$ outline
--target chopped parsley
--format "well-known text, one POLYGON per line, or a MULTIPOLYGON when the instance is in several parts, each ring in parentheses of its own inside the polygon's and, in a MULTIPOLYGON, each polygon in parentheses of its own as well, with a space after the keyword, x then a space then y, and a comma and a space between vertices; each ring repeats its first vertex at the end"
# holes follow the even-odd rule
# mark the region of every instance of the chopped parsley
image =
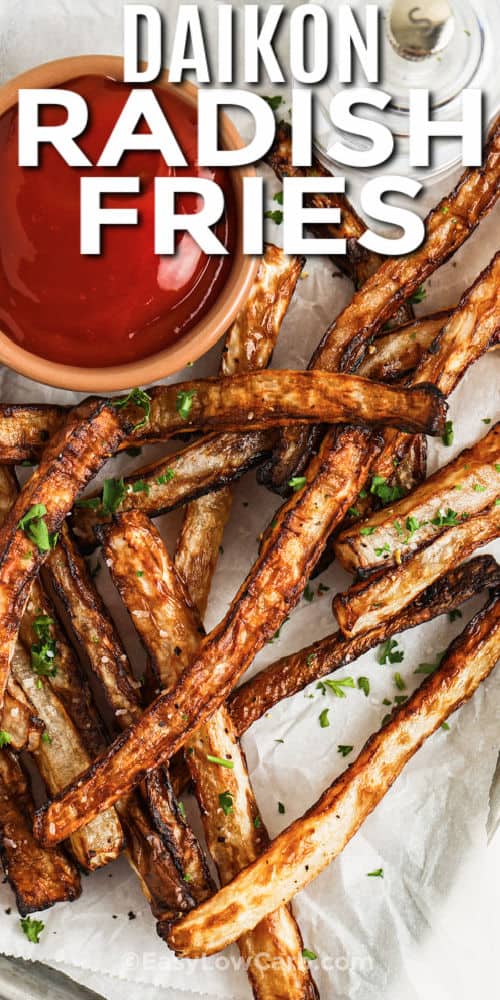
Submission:
POLYGON ((115 513, 123 501, 126 495, 126 488, 123 478, 118 479, 114 478, 109 478, 104 481, 102 495, 102 507, 104 512, 111 514, 115 513))
POLYGON ((194 398, 196 394, 196 390, 192 389, 193 390, 179 390, 176 399, 176 409, 181 419, 188 420, 192 407, 194 398))
POLYGON ((307 655, 306 660, 306 665, 310 667, 316 658, 317 654, 313 653, 311 653, 307 655))
POLYGON ((384 872, 383 868, 380 868, 367 873, 367 877, 379 877, 383 878, 384 876, 384 872))
POLYGON ((254 827, 257 829, 261 827, 262 823, 261 819, 259 815, 256 815, 253 822, 254 827))
POLYGON ((57 671, 55 660, 57 649, 56 641, 51 632, 51 628, 54 624, 54 620, 49 615, 39 615, 33 622, 32 629, 38 641, 31 645, 31 664, 32 670, 39 676, 55 677, 57 671))
POLYGON ((303 948, 302 953, 302 955, 306 960, 311 961, 317 960, 317 954, 313 951, 307 948, 303 948))
POLYGON ((37 547, 40 552, 47 552, 54 548, 57 543, 58 537, 58 533, 50 533, 43 517, 47 514, 47 510, 44 504, 34 504, 18 522, 18 527, 23 530, 26 535, 37 547))
POLYGON ((450 623, 454 622, 455 620, 463 618, 462 617, 462 612, 458 609, 452 609, 449 613, 448 615, 450 623))
POLYGON ((426 297, 426 291, 423 285, 421 283, 416 290, 410 298, 410 302, 413 304, 417 304, 423 301, 426 297))
POLYGON ((306 476, 297 476, 291 478, 288 483, 288 486, 295 492, 299 491, 306 485, 307 481, 306 476))
POLYGON ((276 641, 280 638, 281 632, 281 631, 284 626, 289 620, 289 616, 286 616, 280 627, 278 628, 273 637, 269 640, 268 641, 267 639, 268 643, 272 643, 276 641))
POLYGON ((20 925, 23 932, 29 941, 32 943, 38 944, 40 940, 40 936, 45 927, 43 922, 28 916, 20 919, 20 925))
POLYGON ((184 804, 181 800, 177 804, 179 814, 180 814, 183 819, 187 818, 186 817, 186 812, 184 804))
POLYGON ((130 403, 144 411, 144 416, 133 428, 134 431, 139 429, 146 425, 149 420, 151 411, 151 398, 148 393, 138 388, 134 388, 125 396, 111 400, 111 405, 117 410, 127 407, 130 403))
POLYGON ((403 690, 406 688, 406 684, 404 680, 399 672, 396 672, 393 677, 395 685, 399 690, 403 690))
POLYGON ((389 545, 387 542, 381 547, 379 547, 375 548, 375 554, 377 557, 381 557, 386 553, 390 553, 391 550, 389 545))
POLYGON ((439 527, 450 526, 456 526, 459 522, 459 517, 457 513, 448 507, 445 514, 440 508, 435 517, 431 520, 431 524, 439 527))
POLYGON ((283 102, 283 97, 280 95, 275 95, 273 96, 264 96, 264 100, 266 101, 273 111, 277 110, 283 102))
POLYGON ((230 815, 233 811, 233 797, 229 791, 225 791, 219 794, 219 803, 223 811, 225 816, 230 815))
POLYGON ((169 467, 164 473, 157 477, 156 482, 159 485, 165 485, 172 481, 175 476, 175 471, 169 467))
POLYGON ((449 731, 450 729, 450 727, 448 723, 447 722, 443 722, 440 728, 445 731, 449 731))
POLYGON ((283 211, 278 209, 271 211, 267 211, 264 213, 264 217, 273 221, 276 225, 280 225, 283 221, 283 211))
POLYGON ((45 744, 50 745, 52 744, 52 738, 48 732, 49 731, 44 731, 41 737, 41 741, 45 744))
POLYGON ((88 498, 83 498, 76 501, 75 506, 80 508, 95 509, 99 507, 101 502, 99 497, 90 497, 88 498))
POLYGON ((3 748, 8 745, 12 742, 12 736, 6 731, 0 729, 0 748, 3 748))
POLYGON ((472 486, 473 490, 476 492, 485 492, 486 488, 486 487, 476 482, 472 486))
POLYGON ((206 755, 208 761, 215 764, 225 767, 229 769, 234 769, 234 761, 230 760, 209 754, 206 755))
POLYGON ((393 502, 401 498, 404 494, 404 490, 398 485, 390 486, 387 482, 386 477, 376 475, 372 477, 372 481, 370 487, 370 493, 378 497, 384 504, 393 502))
POLYGON ((482 418, 482 422, 487 425, 489 425, 491 422, 491 418, 482 418))
POLYGON ((132 486, 132 492, 137 493, 145 493, 148 497, 150 492, 150 485, 141 479, 134 482, 132 486))
POLYGON ((443 444, 447 446, 451 446, 453 442, 454 438, 454 432, 453 423, 451 420, 447 420, 445 424, 445 428, 442 436, 442 440, 443 444))
POLYGON ((430 674, 434 672, 440 665, 444 657, 445 651, 438 654, 435 663, 427 662, 420 663, 414 672, 416 674, 430 674))
POLYGON ((314 592, 311 588, 309 583, 308 583, 305 588, 303 592, 303 598, 309 603, 313 601, 314 597, 314 592))
POLYGON ((348 514, 353 517, 357 518, 361 516, 361 513, 358 508, 352 506, 348 508, 348 514))
POLYGON ((357 680, 357 685, 359 689, 363 691, 366 697, 368 697, 370 690, 370 683, 368 677, 364 676, 360 676, 357 680))
POLYGON ((282 802, 278 802, 278 811, 281 815, 285 814, 285 807, 283 803, 282 802))
POLYGON ((350 745, 338 745, 337 748, 338 753, 339 753, 344 757, 348 756, 352 751, 354 746, 350 745))
POLYGON ((346 696, 344 688, 355 688, 355 683, 352 677, 344 677, 346 678, 332 679, 328 679, 324 681, 319 681, 316 686, 317 689, 321 690, 323 694, 326 694, 326 689, 331 690, 336 697, 345 698, 346 696))
POLYGON ((329 709, 325 708, 319 715, 319 723, 321 728, 329 728, 330 724, 328 717, 329 709))
POLYGON ((273 195, 273 200, 279 204, 280 205, 284 204, 283 203, 283 191, 281 190, 279 191, 273 195))
POLYGON ((398 645, 398 641, 393 639, 388 639, 380 646, 377 659, 380 665, 393 664, 402 662, 404 658, 404 651, 397 649, 398 645))
POLYGON ((369 536, 373 534, 375 530, 375 526, 368 526, 360 528, 359 534, 362 536, 369 536))

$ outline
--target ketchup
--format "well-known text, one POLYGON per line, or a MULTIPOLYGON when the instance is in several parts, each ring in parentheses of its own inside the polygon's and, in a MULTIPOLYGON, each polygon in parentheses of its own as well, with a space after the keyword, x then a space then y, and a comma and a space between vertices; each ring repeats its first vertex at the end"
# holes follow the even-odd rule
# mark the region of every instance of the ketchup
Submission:
MULTIPOLYGON (((191 329, 219 294, 228 276, 235 239, 235 210, 233 189, 227 171, 197 167, 197 111, 169 90, 153 88, 188 163, 188 168, 169 168, 158 151, 132 151, 124 155, 116 168, 70 168, 52 146, 42 145, 38 168, 18 167, 18 111, 15 105, 0 118, 0 328, 16 343, 39 356, 65 364, 102 367, 130 362, 156 353, 191 329), (209 177, 222 187, 227 211, 213 231, 230 252, 227 256, 205 255, 188 233, 179 233, 174 256, 154 255, 154 177, 174 174, 209 177), (103 227, 100 256, 80 255, 80 177, 100 175, 141 177, 141 189, 138 195, 104 195, 103 207, 138 208, 138 225, 103 227)), ((88 75, 64 84, 64 88, 82 95, 89 106, 89 125, 77 142, 95 165, 132 88, 111 78, 88 75)), ((41 113, 41 124, 61 124, 67 113, 58 106, 47 106, 41 113)), ((188 213, 197 210, 197 195, 179 195, 175 211, 188 213)))

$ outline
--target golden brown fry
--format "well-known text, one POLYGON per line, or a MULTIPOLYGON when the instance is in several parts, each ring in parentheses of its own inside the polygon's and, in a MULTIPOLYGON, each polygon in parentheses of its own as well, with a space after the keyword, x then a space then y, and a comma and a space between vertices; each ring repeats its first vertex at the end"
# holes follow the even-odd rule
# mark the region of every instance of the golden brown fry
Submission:
MULTIPOLYGON (((154 774, 149 777, 146 798, 151 807, 157 830, 153 826, 143 804, 131 796, 120 804, 119 813, 127 833, 129 857, 155 913, 169 910, 173 915, 192 906, 206 897, 213 888, 198 842, 177 806, 167 776, 154 774)), ((46 567, 53 587, 66 611, 79 648, 85 655, 92 671, 102 685, 104 694, 119 729, 125 729, 142 715, 140 686, 134 679, 128 659, 115 628, 91 579, 85 562, 79 554, 67 528, 63 527, 58 545, 49 558, 46 567)))
POLYGON ((175 566, 183 580, 188 582, 188 588, 191 599, 203 618, 206 610, 210 586, 220 552, 225 526, 229 517, 232 505, 231 488, 225 487, 198 499, 187 506, 177 546, 175 558, 175 566))
MULTIPOLYGON (((105 535, 104 550, 114 580, 157 672, 160 682, 170 690, 194 657, 200 641, 200 620, 156 530, 142 513, 132 512, 117 517, 105 535)), ((224 709, 219 709, 191 740, 186 760, 201 809, 209 850, 224 884, 259 854, 267 843, 267 835, 263 824, 257 822, 258 810, 251 790, 244 756, 239 747, 231 721, 224 709), (209 758, 228 760, 231 766, 226 768, 209 758)), ((268 926, 261 927, 257 936, 247 935, 240 945, 256 995, 260 997, 315 997, 314 991, 303 956, 300 935, 288 910, 284 910, 274 916, 268 926)))
POLYGON ((368 571, 381 567, 388 568, 406 559, 445 528, 437 522, 439 512, 453 511, 459 516, 472 516, 490 506, 500 494, 500 422, 471 448, 465 450, 451 462, 436 472, 410 495, 372 515, 367 519, 352 525, 339 536, 335 544, 335 555, 349 572, 368 571))
MULTIPOLYGON (((276 432, 268 429, 238 433, 212 434, 197 440, 181 450, 154 464, 143 467, 124 479, 126 493, 116 509, 120 511, 138 509, 152 517, 164 513, 237 479, 271 453, 276 432)), ((97 491, 90 494, 76 504, 72 518, 72 527, 81 547, 88 551, 96 546, 95 525, 110 523, 112 515, 103 511, 100 502, 101 492, 97 491)))
POLYGON ((38 812, 35 820, 37 833, 43 843, 57 842, 82 825, 96 812, 118 799, 135 784, 160 760, 166 761, 223 702, 256 653, 275 632, 301 595, 326 539, 357 494, 378 446, 373 433, 361 428, 345 428, 327 433, 319 454, 312 460, 308 473, 309 483, 282 507, 275 520, 275 526, 249 575, 238 592, 226 616, 204 641, 198 655, 172 693, 159 696, 133 728, 118 738, 105 756, 62 795, 38 812))
POLYGON ((17 908, 21 916, 47 909, 59 902, 73 901, 80 895, 81 887, 78 871, 60 848, 46 850, 37 845, 32 833, 32 821, 34 805, 25 775, 18 760, 6 750, 0 752, 0 853, 6 876, 15 895, 17 908))
POLYGON ((338 631, 294 653, 280 658, 235 690, 228 701, 228 709, 239 736, 276 704, 300 691, 309 684, 355 660, 369 650, 392 636, 453 610, 482 590, 500 587, 500 568, 492 556, 479 556, 457 567, 425 589, 414 601, 396 615, 376 628, 348 640, 338 631))
POLYGON ((6 519, 0 535, 0 703, 2 704, 13 651, 17 637, 21 616, 29 594, 29 587, 47 555, 45 544, 41 550, 31 535, 33 524, 25 530, 19 526, 25 519, 34 516, 33 508, 43 519, 43 523, 53 544, 55 536, 80 491, 114 451, 129 429, 123 412, 119 413, 105 401, 89 400, 71 412, 64 426, 53 438, 47 448, 40 464, 20 493, 6 519))
POLYGON ((329 424, 350 422, 359 424, 370 423, 380 426, 393 426, 411 432, 439 433, 444 427, 444 408, 439 392, 420 385, 418 392, 376 383, 358 376, 312 371, 267 370, 220 378, 212 378, 152 388, 149 392, 151 399, 151 414, 147 426, 140 432, 143 438, 161 439, 176 434, 195 430, 259 428, 284 426, 291 421, 311 423, 320 421, 329 424))
POLYGON ((267 244, 247 302, 238 315, 226 336, 222 353, 221 374, 235 374, 245 371, 260 370, 266 367, 270 362, 281 326, 305 263, 305 258, 286 255, 283 250, 271 244, 267 244))
POLYGON ((364 377, 379 381, 392 381, 407 376, 416 368, 442 328, 450 317, 453 310, 449 309, 429 316, 413 320, 398 328, 377 337, 370 346, 358 369, 358 373, 364 377))
POLYGON ((373 628, 397 613, 414 599, 431 583, 469 555, 478 547, 497 537, 500 532, 500 509, 494 505, 485 511, 465 519, 453 518, 443 512, 443 517, 453 524, 435 538, 431 538, 423 547, 402 564, 386 571, 382 570, 368 579, 355 584, 344 593, 336 595, 333 601, 333 607, 343 635, 354 636, 373 628))
MULTIPOLYGON (((380 331, 388 319, 395 314, 399 304, 409 298, 420 284, 455 252, 462 245, 495 202, 500 190, 500 116, 490 131, 484 159, 484 168, 467 168, 453 192, 431 211, 426 220, 426 238, 419 249, 407 257, 387 259, 354 296, 351 302, 327 330, 311 360, 310 367, 334 371, 353 371, 362 360, 367 343, 380 331)), ((275 465, 265 465, 258 478, 280 492, 284 491, 290 478, 303 468, 317 437, 311 429, 290 426, 280 436, 275 455, 275 465)), ((429 367, 425 381, 432 381, 433 368, 429 367)))
POLYGON ((17 464, 21 462, 35 460, 48 441, 62 426, 66 420, 68 411, 66 407, 42 404, 1 404, 0 409, 0 451, 2 464, 17 464))
POLYGON ((296 821, 275 839, 265 853, 211 899, 165 931, 169 943, 178 955, 192 958, 217 952, 235 940, 277 906, 285 903, 310 882, 339 854, 382 798, 416 751, 463 702, 470 698, 479 685, 494 668, 498 658, 500 630, 500 602, 498 598, 473 618, 462 634, 452 643, 441 665, 406 702, 393 712, 389 722, 369 739, 355 761, 334 782, 304 816, 296 821))

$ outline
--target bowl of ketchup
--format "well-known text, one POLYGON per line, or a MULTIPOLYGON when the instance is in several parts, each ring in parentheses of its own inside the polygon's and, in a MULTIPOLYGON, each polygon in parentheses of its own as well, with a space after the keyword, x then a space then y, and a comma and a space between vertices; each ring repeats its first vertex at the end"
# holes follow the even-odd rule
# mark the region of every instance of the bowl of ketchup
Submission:
MULTIPOLYGON (((116 168, 95 166, 133 86, 122 81, 124 63, 116 56, 84 56, 48 63, 22 75, 0 87, 0 362, 28 377, 53 386, 95 392, 124 389, 154 381, 177 371, 204 354, 226 331, 245 302, 259 263, 241 252, 242 177, 254 175, 251 167, 209 168, 197 165, 197 88, 189 83, 169 84, 166 73, 147 86, 153 90, 189 166, 170 168, 158 150, 132 150, 125 152, 116 168), (18 89, 59 87, 83 95, 89 109, 89 122, 77 142, 93 166, 70 167, 51 144, 42 145, 38 167, 18 166, 18 89), (176 174, 213 179, 222 189, 225 209, 213 232, 228 251, 227 255, 205 254, 187 231, 177 232, 174 254, 160 255, 154 253, 154 178, 176 174), (139 194, 108 194, 102 198, 102 208, 138 208, 138 225, 104 226, 99 256, 80 253, 80 178, 107 174, 113 177, 140 176, 139 194)), ((244 143, 226 115, 220 115, 220 136, 223 148, 238 149, 244 143)), ((39 125, 63 124, 67 112, 60 106, 48 104, 41 109, 39 125)), ((177 196, 175 211, 185 213, 197 211, 198 195, 188 192, 177 196)))

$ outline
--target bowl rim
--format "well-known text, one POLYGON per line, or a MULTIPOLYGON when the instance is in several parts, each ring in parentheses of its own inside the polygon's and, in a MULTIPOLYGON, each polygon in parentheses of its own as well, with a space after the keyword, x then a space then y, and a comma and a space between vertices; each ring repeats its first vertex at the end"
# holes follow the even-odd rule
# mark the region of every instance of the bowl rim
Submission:
MULTIPOLYGON (((242 251, 242 234, 240 225, 233 257, 233 264, 226 283, 204 317, 200 320, 178 340, 156 353, 136 361, 105 367, 78 367, 57 362, 41 357, 17 344, 0 329, 0 362, 17 373, 49 386, 76 391, 101 392, 129 389, 135 386, 148 384, 176 373, 188 364, 197 360, 216 344, 233 322, 248 296, 261 260, 260 256, 244 255, 242 251)), ((11 79, 0 87, 0 116, 18 102, 18 89, 55 86, 82 75, 98 74, 122 79, 123 75, 123 58, 119 56, 87 54, 50 61, 39 65, 11 79)), ((192 105, 197 103, 198 87, 189 81, 173 84, 169 82, 168 71, 164 70, 150 85, 174 88, 176 93, 192 105)), ((220 116, 220 130, 223 143, 227 148, 238 149, 245 145, 238 131, 223 111, 220 116)), ((254 168, 250 165, 229 168, 238 201, 243 178, 256 176, 254 168)))

